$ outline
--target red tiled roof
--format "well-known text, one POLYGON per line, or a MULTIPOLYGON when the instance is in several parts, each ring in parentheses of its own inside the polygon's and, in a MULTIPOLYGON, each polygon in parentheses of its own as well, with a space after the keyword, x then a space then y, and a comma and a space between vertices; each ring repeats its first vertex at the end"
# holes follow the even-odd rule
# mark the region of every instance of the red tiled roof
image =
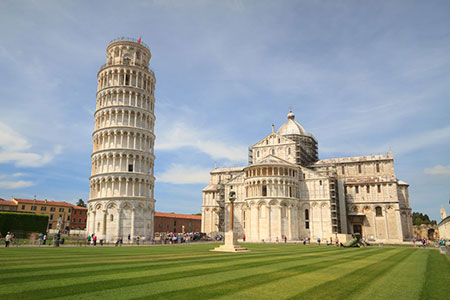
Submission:
POLYGON ((0 205, 6 205, 13 206, 17 206, 17 205, 14 201, 6 200, 0 198, 0 205))
POLYGON ((201 220, 201 215, 195 215, 181 214, 169 213, 159 212, 155 212, 155 217, 166 217, 171 218, 186 219, 190 219, 201 220))
POLYGON ((82 210, 87 210, 87 208, 85 207, 81 207, 76 205, 72 205, 73 209, 82 210))
POLYGON ((62 202, 45 200, 39 200, 27 199, 13 198, 13 201, 16 201, 21 204, 29 204, 48 205, 61 206, 68 207, 72 207, 75 205, 66 202, 62 202))

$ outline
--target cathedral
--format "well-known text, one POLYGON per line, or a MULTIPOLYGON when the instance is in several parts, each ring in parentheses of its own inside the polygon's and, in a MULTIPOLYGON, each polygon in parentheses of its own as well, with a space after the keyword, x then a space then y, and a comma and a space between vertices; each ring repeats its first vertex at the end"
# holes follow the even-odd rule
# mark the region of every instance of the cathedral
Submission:
POLYGON ((290 111, 284 124, 276 132, 273 126, 270 134, 249 148, 249 157, 248 166, 228 168, 216 168, 210 172, 210 183, 203 190, 202 217, 202 231, 208 234, 221 233, 229 230, 229 193, 235 191, 236 197, 234 205, 234 230, 241 239, 245 235, 247 242, 274 242, 285 238, 289 241, 303 240, 307 238, 327 240, 346 234, 359 233, 369 242, 399 243, 413 239, 412 215, 408 192, 408 184, 398 179, 394 171, 394 160, 392 152, 385 154, 327 159, 318 160, 318 143, 315 137, 307 132, 295 119, 295 115, 290 111))

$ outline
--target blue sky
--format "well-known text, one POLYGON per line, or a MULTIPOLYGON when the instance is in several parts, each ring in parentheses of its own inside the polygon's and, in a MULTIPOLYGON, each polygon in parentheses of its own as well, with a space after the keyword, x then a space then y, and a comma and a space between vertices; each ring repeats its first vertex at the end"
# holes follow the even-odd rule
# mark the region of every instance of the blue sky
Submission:
POLYGON ((110 40, 122 36, 139 37, 150 46, 152 53, 151 66, 157 75, 156 96, 156 187, 157 210, 196 214, 201 208, 201 189, 207 184, 209 173, 216 161, 218 167, 246 165, 247 148, 271 132, 271 124, 280 127, 291 106, 298 122, 318 139, 320 158, 386 153, 392 148, 397 176, 410 184, 412 210, 424 212, 437 219, 440 208, 450 197, 450 1, 128 1, 5 1, 0 3, 0 198, 33 197, 73 202, 80 198, 88 200, 90 172, 97 72, 106 59, 105 49, 110 40))

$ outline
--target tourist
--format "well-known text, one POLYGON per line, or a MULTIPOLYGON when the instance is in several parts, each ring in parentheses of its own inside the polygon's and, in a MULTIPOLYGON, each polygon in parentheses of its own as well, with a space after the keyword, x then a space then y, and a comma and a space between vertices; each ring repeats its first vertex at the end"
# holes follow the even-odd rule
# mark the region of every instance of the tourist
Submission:
POLYGON ((243 236, 243 240, 245 243, 246 238, 245 233, 243 236))
POLYGON ((9 247, 9 245, 11 241, 11 235, 9 231, 5 237, 5 247, 9 247))
POLYGON ((132 242, 131 241, 131 236, 132 235, 128 234, 128 243, 132 242))
POLYGON ((140 238, 139 234, 136 238, 136 242, 139 247, 140 238))
POLYGON ((44 237, 43 233, 40 233, 39 235, 39 239, 38 240, 39 246, 42 244, 43 240, 43 235, 44 237))
POLYGON ((43 239, 43 245, 46 245, 47 238, 47 234, 44 234, 43 239))
POLYGON ((93 238, 93 245, 96 246, 97 238, 96 234, 95 236, 94 234, 92 240, 93 238))
POLYGON ((87 240, 88 245, 90 245, 91 241, 91 235, 88 235, 87 240))
POLYGON ((319 238, 318 237, 317 241, 320 246, 321 243, 321 239, 319 238))
POLYGON ((287 236, 284 236, 284 242, 287 243, 287 236))
POLYGON ((337 237, 335 241, 336 247, 339 247, 339 240, 337 237))

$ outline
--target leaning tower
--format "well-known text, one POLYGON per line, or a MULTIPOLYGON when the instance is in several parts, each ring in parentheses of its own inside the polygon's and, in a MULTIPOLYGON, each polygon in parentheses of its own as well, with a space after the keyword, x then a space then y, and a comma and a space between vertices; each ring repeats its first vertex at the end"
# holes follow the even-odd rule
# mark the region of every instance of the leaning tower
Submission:
POLYGON ((154 95, 156 79, 154 73, 149 67, 151 55, 149 47, 140 40, 129 38, 120 38, 110 42, 106 49, 107 55, 107 62, 100 69, 97 75, 98 80, 97 99, 95 117, 95 128, 93 135, 92 169, 90 179, 90 194, 88 205, 87 234, 95 233, 99 240, 114 241, 121 237, 127 242, 128 234, 133 239, 138 236, 148 239, 153 238, 154 204, 154 145, 155 137, 154 130, 155 118, 154 111, 155 99, 154 95))

